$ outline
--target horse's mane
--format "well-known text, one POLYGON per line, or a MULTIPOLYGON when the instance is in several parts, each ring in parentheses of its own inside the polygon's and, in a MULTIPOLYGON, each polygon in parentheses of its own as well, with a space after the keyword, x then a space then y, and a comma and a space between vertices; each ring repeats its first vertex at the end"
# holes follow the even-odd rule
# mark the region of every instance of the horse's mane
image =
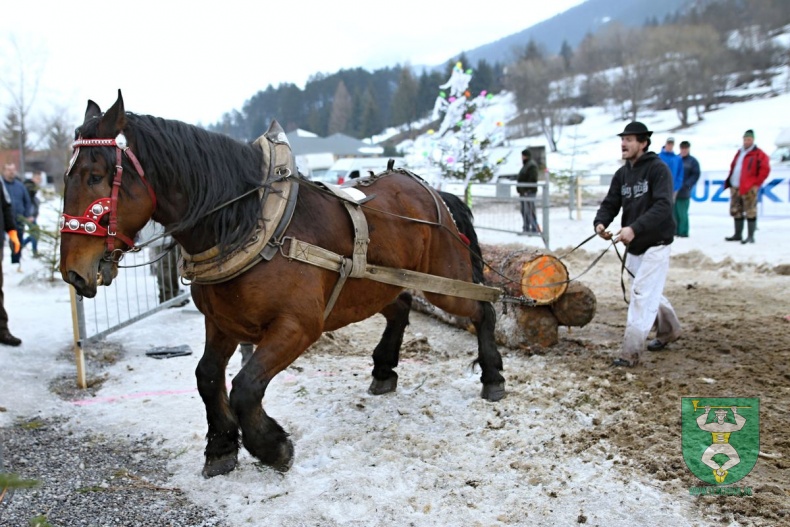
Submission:
MULTIPOLYGON (((225 251, 239 246, 256 225, 260 214, 261 204, 256 191, 211 213, 213 209, 261 185, 262 179, 262 152, 252 145, 178 121, 126 112, 127 125, 124 131, 146 173, 146 177, 160 201, 183 202, 187 204, 186 211, 176 224, 167 226, 169 231, 175 233, 187 231, 199 225, 209 225, 215 240, 225 251)), ((79 131, 83 137, 96 137, 97 118, 84 124, 79 131)), ((113 155, 110 166, 115 165, 114 154, 108 149, 89 149, 107 151, 105 155, 113 155)), ((133 170, 127 159, 123 164, 133 170)))

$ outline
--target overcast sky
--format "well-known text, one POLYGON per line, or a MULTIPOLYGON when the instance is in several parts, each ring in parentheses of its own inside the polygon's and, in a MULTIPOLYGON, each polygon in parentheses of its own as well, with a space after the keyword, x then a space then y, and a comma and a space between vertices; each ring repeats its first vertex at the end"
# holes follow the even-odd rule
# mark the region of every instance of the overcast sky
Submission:
MULTIPOLYGON (((127 110, 195 123, 211 124, 267 86, 291 82, 302 88, 309 77, 319 72, 330 74, 344 68, 364 67, 371 70, 396 64, 437 65, 462 52, 518 32, 583 2, 579 0, 559 0, 514 4, 511 0, 462 3, 404 0, 392 2, 338 0, 332 1, 294 0, 274 1, 209 0, 188 2, 181 0, 138 0, 130 2, 39 0, 4 2, 0 26, 0 73, 3 85, 19 86, 20 55, 24 62, 26 93, 32 95, 38 79, 33 116, 64 107, 74 119, 81 119, 89 97, 105 109, 115 101, 117 89, 122 89, 127 110)), ((7 89, 1 89, 0 98, 4 118, 10 99, 7 89)))

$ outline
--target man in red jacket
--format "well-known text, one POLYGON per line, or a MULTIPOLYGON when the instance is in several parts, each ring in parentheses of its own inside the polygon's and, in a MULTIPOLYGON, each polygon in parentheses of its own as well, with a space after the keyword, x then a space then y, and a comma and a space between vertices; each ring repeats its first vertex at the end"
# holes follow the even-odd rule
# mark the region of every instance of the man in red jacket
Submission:
POLYGON ((738 150, 732 162, 729 174, 725 182, 725 188, 729 187, 731 192, 730 207, 730 214, 734 218, 735 230, 733 236, 725 237, 725 241, 739 241, 743 244, 748 243, 754 243, 754 234, 756 230, 757 201, 761 185, 767 178, 770 172, 770 166, 769 157, 754 144, 754 132, 750 129, 745 132, 743 138, 743 147, 738 150), (747 239, 742 237, 744 218, 746 219, 748 232, 747 239))

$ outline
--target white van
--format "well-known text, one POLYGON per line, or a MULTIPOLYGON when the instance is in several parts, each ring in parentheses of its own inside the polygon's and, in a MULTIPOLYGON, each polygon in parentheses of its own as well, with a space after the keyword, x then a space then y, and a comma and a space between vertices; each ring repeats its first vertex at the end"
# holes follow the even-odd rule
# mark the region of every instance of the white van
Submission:
POLYGON ((343 158, 336 161, 323 176, 321 180, 332 183, 341 184, 350 179, 361 177, 369 176, 371 171, 375 174, 386 170, 389 159, 393 159, 395 168, 401 168, 405 166, 404 158, 400 157, 371 157, 369 158, 343 158))
POLYGON ((781 166, 790 165, 790 128, 782 128, 775 141, 776 149, 771 155, 770 159, 772 166, 781 166))

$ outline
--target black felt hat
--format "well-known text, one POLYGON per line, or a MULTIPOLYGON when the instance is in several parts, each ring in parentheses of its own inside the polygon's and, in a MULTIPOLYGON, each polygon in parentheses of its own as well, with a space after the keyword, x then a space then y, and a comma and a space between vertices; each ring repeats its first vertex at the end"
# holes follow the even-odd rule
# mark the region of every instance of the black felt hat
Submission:
POLYGON ((628 135, 645 135, 649 138, 653 132, 647 129, 646 125, 638 121, 634 121, 627 124, 623 132, 616 135, 621 137, 628 135))

